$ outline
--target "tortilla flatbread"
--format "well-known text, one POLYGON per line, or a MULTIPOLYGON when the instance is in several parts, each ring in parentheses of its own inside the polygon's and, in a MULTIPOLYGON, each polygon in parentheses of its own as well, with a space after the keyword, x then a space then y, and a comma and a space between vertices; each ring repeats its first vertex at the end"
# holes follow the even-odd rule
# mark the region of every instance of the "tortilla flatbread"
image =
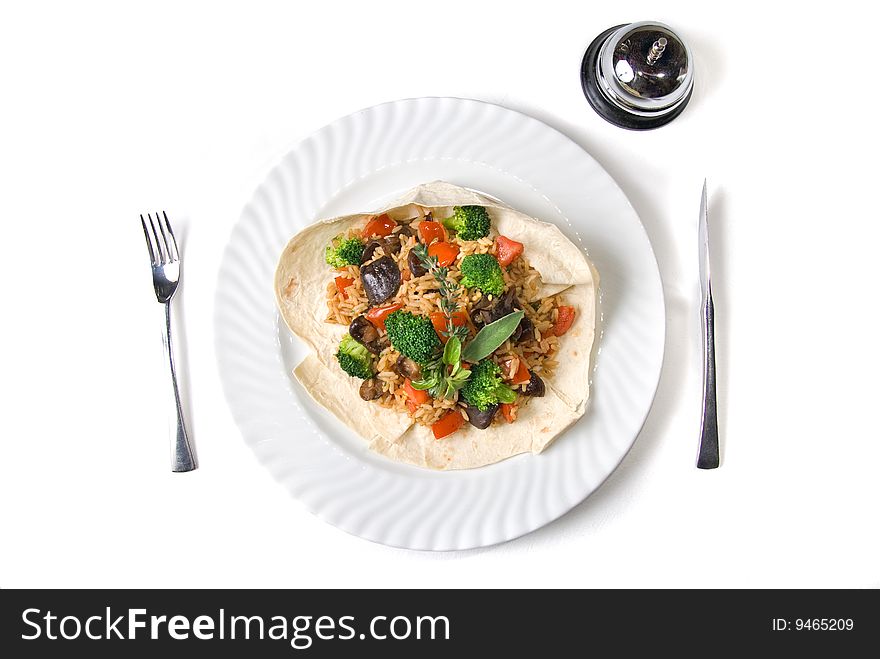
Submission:
POLYGON ((399 461, 435 469, 464 469, 487 465, 524 452, 539 453, 585 412, 589 391, 591 360, 595 329, 598 275, 582 250, 569 240, 556 225, 539 221, 478 193, 442 181, 419 185, 382 210, 321 220, 297 233, 283 250, 276 271, 274 284, 277 306, 289 329, 309 346, 312 352, 293 372, 297 379, 316 402, 326 408, 366 440, 372 450, 399 461), (546 395, 521 408, 516 423, 479 430, 467 424, 447 438, 435 440, 430 428, 412 422, 408 415, 361 400, 358 392, 361 381, 346 375, 339 367, 334 356, 347 327, 325 321, 327 310, 325 290, 330 276, 324 257, 324 249, 336 235, 383 212, 396 219, 414 217, 413 204, 432 209, 438 218, 450 214, 452 206, 479 205, 486 207, 496 232, 524 244, 530 265, 541 273, 540 298, 565 291, 566 301, 577 309, 574 323, 561 340, 555 375, 545 380, 546 395))

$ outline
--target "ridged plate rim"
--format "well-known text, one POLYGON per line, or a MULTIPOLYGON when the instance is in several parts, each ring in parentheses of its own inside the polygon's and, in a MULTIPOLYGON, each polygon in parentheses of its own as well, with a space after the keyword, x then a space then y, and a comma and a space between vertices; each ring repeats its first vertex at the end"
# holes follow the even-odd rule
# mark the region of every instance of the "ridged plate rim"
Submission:
MULTIPOLYGON (((361 110, 329 124, 295 146, 269 173, 235 223, 221 261, 215 301, 215 345, 223 391, 243 438, 276 479, 314 514, 347 532, 387 545, 424 550, 459 550, 489 545, 516 538, 556 519, 589 496, 619 464, 635 440, 649 412, 659 379, 665 340, 665 312, 659 270, 644 227, 620 188, 597 162, 569 138, 539 120, 501 106, 469 99, 429 97, 394 101, 361 110), (521 197, 528 211, 546 207, 543 219, 558 222, 564 232, 587 247, 602 277, 601 311, 604 316, 591 397, 586 415, 541 456, 523 455, 482 469, 440 473, 394 463, 335 443, 323 412, 306 397, 290 374, 284 347, 290 339, 275 310, 271 284, 276 260, 288 238, 359 185, 369 188, 373 179, 431 169, 484 180, 494 188, 486 191, 517 207, 510 197, 521 197)), ((400 191, 374 190, 377 197, 400 191)))

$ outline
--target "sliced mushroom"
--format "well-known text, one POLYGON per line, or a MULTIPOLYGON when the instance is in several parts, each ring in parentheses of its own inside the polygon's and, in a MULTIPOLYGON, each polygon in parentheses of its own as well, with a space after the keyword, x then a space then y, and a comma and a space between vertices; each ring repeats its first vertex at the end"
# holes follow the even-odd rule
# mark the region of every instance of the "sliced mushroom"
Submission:
POLYGON ((360 273, 364 289, 368 299, 372 305, 380 304, 393 297, 398 291, 401 281, 401 274, 395 262, 391 257, 386 255, 360 268, 360 273))
POLYGON ((376 250, 381 247, 386 255, 390 255, 398 253, 401 248, 401 243, 399 233, 383 238, 375 238, 367 242, 364 248, 360 263, 362 264, 366 263, 372 259, 376 250))
POLYGON ((536 374, 532 372, 530 379, 523 392, 524 395, 536 397, 543 397, 545 394, 545 384, 541 378, 536 374))
POLYGON ((534 326, 532 322, 528 317, 524 316, 511 337, 512 342, 515 343, 526 342, 534 339, 534 326))
POLYGON ((361 259, 361 265, 371 260, 376 249, 381 246, 380 240, 373 239, 367 242, 364 248, 361 259))
POLYGON ((417 232, 408 224, 401 224, 399 230, 394 234, 403 237, 408 237, 417 236, 417 232))
POLYGON ((487 295, 482 295, 472 306, 470 310, 470 316, 475 325, 479 329, 491 322, 492 309, 494 305, 487 295))
MULTIPOLYGON (((502 296, 491 300, 486 295, 476 302, 471 310, 471 317, 478 329, 522 308, 513 288, 509 288, 502 296)), ((524 316, 520 323, 511 336, 511 341, 515 343, 534 339, 534 328, 531 320, 524 316)))
POLYGON ((349 332, 350 336, 374 354, 379 354, 381 351, 379 330, 363 315, 353 319, 349 327, 349 332))
POLYGON ((505 293, 500 296, 493 310, 492 317, 493 322, 521 308, 519 301, 513 288, 509 288, 505 293))
POLYGON ((396 233, 389 236, 384 239, 383 247, 386 254, 390 255, 399 253, 402 247, 400 234, 396 233))
POLYGON ((469 423, 475 427, 482 430, 489 427, 499 407, 499 404, 492 404, 484 411, 479 410, 476 406, 468 405, 466 411, 469 423))
POLYGON ((407 264, 410 271, 414 277, 420 277, 426 274, 427 271, 415 251, 411 249, 407 257, 407 264))
POLYGON ((421 378, 421 368, 419 364, 404 355, 400 355, 395 364, 395 370, 400 376, 414 380, 421 378))
POLYGON ((481 294, 477 301, 474 304, 472 308, 482 310, 487 310, 491 309, 494 305, 497 298, 494 299, 487 295, 483 295, 481 294))
POLYGON ((383 394, 381 381, 376 378, 369 378, 371 379, 364 380, 361 385, 359 390, 360 396, 363 400, 368 401, 379 398, 383 394))

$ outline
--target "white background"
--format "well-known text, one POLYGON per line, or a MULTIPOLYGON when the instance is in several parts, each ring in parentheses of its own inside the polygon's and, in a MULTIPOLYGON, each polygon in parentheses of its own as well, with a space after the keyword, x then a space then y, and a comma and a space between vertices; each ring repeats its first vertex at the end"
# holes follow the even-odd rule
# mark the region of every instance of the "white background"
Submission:
POLYGON ((400 2, 19 4, 0 8, 0 266, 3 276, 0 498, 0 586, 509 587, 757 586, 880 587, 877 344, 878 138, 878 10, 868 3, 831 2, 821 14, 812 3, 627 2, 400 2), (529 113, 570 135, 602 164, 628 195, 650 234, 663 277, 667 308, 667 349, 659 391, 646 427, 622 465, 592 497, 552 525, 503 546, 437 555, 382 547, 345 534, 315 519, 276 484, 241 440, 223 399, 214 358, 212 316, 216 273, 228 233, 256 185, 295 143, 338 116, 387 100, 427 95, 473 96, 529 113), (697 67, 696 91, 684 116, 657 132, 629 133, 601 121, 584 100, 578 80, 579 59, 594 36, 613 24, 648 19, 669 23, 691 43, 697 67), (185 237, 186 283, 178 306, 185 328, 192 420, 202 468, 190 475, 169 473, 165 409, 167 378, 160 348, 161 307, 153 299, 138 213, 166 208, 185 237), (715 472, 694 469, 700 397, 696 215, 703 176, 709 177, 724 464, 715 472))

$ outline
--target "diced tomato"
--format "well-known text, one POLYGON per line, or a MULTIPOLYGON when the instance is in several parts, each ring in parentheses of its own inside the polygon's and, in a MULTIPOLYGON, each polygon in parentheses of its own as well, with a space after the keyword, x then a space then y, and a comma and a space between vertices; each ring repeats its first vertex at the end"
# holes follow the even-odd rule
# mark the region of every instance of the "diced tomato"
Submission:
POLYGON ((410 378, 406 378, 403 387, 409 401, 411 401, 417 405, 420 405, 429 401, 430 397, 427 391, 415 389, 412 385, 410 378))
MULTIPOLYGON (((444 345, 449 338, 443 334, 447 331, 447 320, 444 312, 438 311, 430 314, 430 318, 434 328, 444 345)), ((457 311, 452 313, 451 317, 454 326, 467 326, 468 318, 466 311, 457 311)))
POLYGON ((345 290, 354 283, 353 279, 347 277, 339 276, 335 278, 335 283, 338 291, 344 298, 348 298, 347 297, 345 290))
POLYGON ((500 405, 503 416, 508 423, 513 423, 515 420, 515 405, 513 404, 503 403, 500 405))
POLYGON ((453 264, 459 253, 460 249, 457 244, 446 242, 437 242, 430 245, 428 249, 428 254, 437 258, 439 267, 447 267, 453 264))
MULTIPOLYGON (((517 368, 513 375, 509 380, 511 384, 516 385, 527 384, 530 380, 531 375, 523 359, 517 359, 517 368)), ((515 358, 512 357, 504 360, 501 365, 505 380, 508 376, 506 375, 511 371, 511 366, 515 358)))
MULTIPOLYGON (((441 311, 436 312, 432 312, 429 316, 436 332, 441 339, 445 342, 445 338, 442 333, 446 331, 447 326, 445 313, 441 311)), ((454 318, 452 322, 455 322, 454 318)))
POLYGON ((419 406, 411 400, 407 399, 406 402, 407 407, 411 415, 415 413, 419 406))
POLYGON ((362 234, 364 238, 370 238, 374 236, 384 237, 391 234, 397 223, 386 214, 382 214, 370 220, 365 227, 362 234))
POLYGON ((385 320, 393 312, 401 309, 403 305, 399 303, 373 308, 366 312, 366 318, 376 327, 381 330, 385 330, 385 320))
POLYGON ((464 418, 457 409, 453 409, 442 417, 431 426, 435 439, 441 439, 457 431, 464 424, 464 418))
POLYGON ((442 242, 446 240, 446 232, 445 228, 440 222, 432 221, 423 221, 419 223, 419 233, 424 244, 429 246, 432 242, 437 241, 442 242))
POLYGON ((561 336, 567 332, 571 327, 575 318, 575 309, 570 306, 560 306, 558 309, 558 315, 553 330, 555 336, 561 336))
POLYGON ((524 248, 523 244, 508 238, 500 234, 496 239, 496 256, 499 263, 502 267, 508 266, 523 253, 524 248))
POLYGON ((530 380, 531 375, 525 364, 524 360, 520 359, 517 370, 510 384, 516 385, 527 384, 530 380))

